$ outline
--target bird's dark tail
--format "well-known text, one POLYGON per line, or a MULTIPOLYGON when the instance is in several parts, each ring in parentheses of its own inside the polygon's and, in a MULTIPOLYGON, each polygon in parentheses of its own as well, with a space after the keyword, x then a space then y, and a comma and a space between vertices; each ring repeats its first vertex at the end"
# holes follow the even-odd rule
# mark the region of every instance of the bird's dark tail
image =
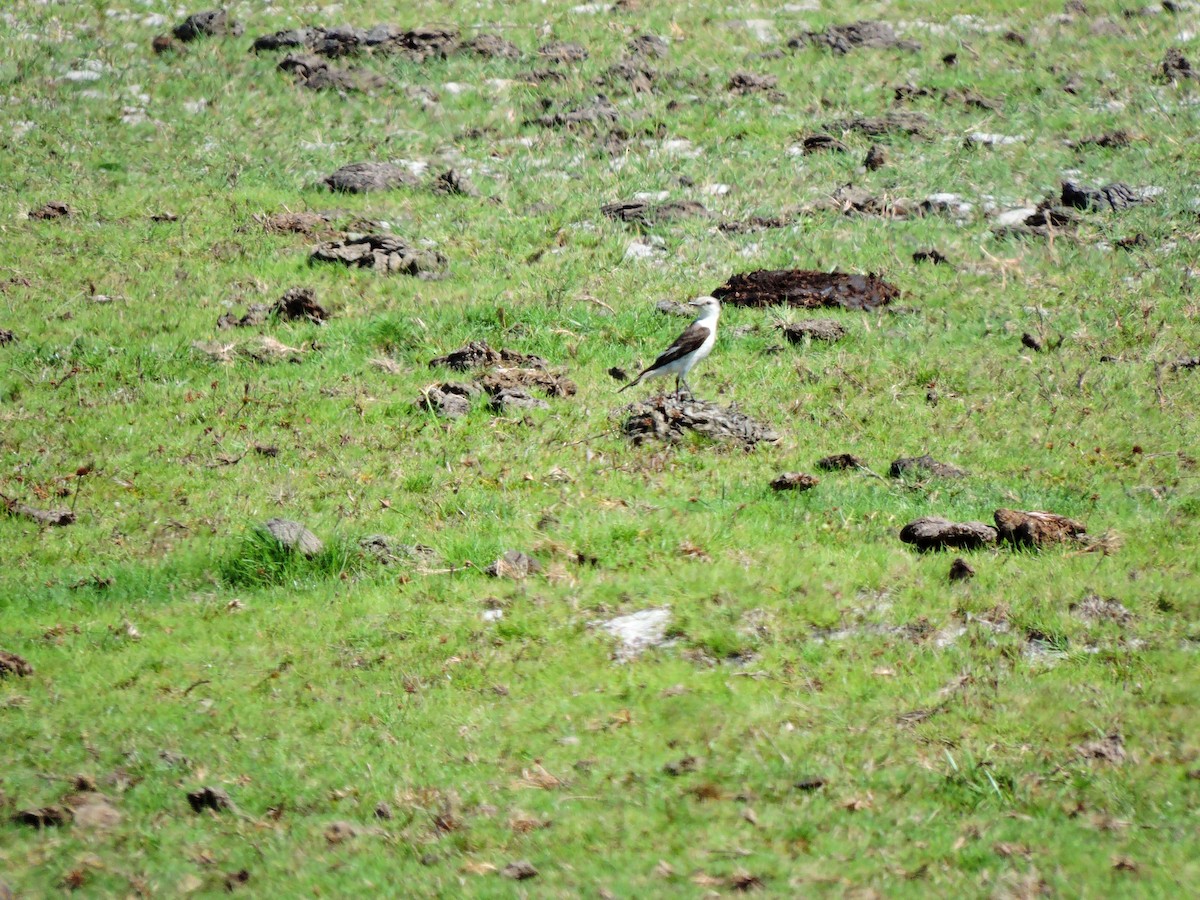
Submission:
POLYGON ((647 373, 642 372, 634 379, 615 392, 619 393, 640 383, 643 377, 647 373))

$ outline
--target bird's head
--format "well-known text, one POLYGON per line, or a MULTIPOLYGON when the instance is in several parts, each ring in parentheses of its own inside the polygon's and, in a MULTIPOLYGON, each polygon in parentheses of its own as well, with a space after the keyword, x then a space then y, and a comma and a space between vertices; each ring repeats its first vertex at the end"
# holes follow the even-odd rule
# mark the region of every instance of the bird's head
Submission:
POLYGON ((688 305, 696 309, 700 316, 717 315, 720 309, 720 304, 718 300, 711 296, 703 296, 690 301, 688 305))

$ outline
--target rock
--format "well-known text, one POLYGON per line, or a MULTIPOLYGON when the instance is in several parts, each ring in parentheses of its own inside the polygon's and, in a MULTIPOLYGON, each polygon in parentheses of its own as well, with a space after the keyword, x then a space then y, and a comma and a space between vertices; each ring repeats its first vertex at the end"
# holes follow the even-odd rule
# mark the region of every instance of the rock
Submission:
POLYGON ((907 524, 900 532, 900 541, 913 545, 922 551, 948 549, 976 549, 993 544, 997 541, 997 530, 988 525, 976 521, 956 523, 940 517, 923 517, 907 524))
POLYGON ((418 183, 416 176, 406 167, 397 164, 369 161, 345 165, 323 179, 323 183, 332 191, 352 193, 361 193, 394 189, 399 187, 412 186, 418 183))
POLYGON ((975 569, 962 558, 958 557, 953 560, 948 574, 948 578, 951 582, 971 579, 976 575, 975 569))
POLYGON ((460 382, 446 382, 425 388, 416 403, 417 407, 450 418, 459 418, 469 414, 472 397, 479 396, 482 392, 476 385, 460 382))
POLYGON ((784 324, 780 326, 786 338, 792 343, 801 344, 807 340, 815 340, 829 342, 834 342, 839 340, 847 334, 847 329, 837 321, 830 319, 812 319, 792 323, 784 324))
POLYGON ((50 201, 37 209, 33 210, 28 213, 28 218, 35 220, 46 220, 69 217, 74 213, 69 205, 60 201, 50 201))
POLYGON ((1086 537, 1086 526, 1082 523, 1054 513, 1035 511, 1022 511, 1002 508, 995 511, 994 517, 1000 540, 1019 546, 1043 547, 1050 544, 1079 542, 1086 537))
POLYGON ((819 484, 819 479, 809 474, 793 472, 785 472, 778 476, 770 482, 770 486, 774 491, 797 490, 802 491, 811 489, 819 484))
POLYGON ((662 646, 666 643, 666 630, 671 618, 670 610, 667 606, 643 610, 599 623, 599 627, 617 639, 619 643, 613 653, 614 661, 627 662, 636 658, 649 649, 662 646))
POLYGON ((840 55, 855 49, 879 49, 894 48, 912 51, 921 50, 921 45, 914 41, 898 39, 891 25, 877 21, 861 20, 853 23, 837 25, 830 25, 822 32, 807 32, 788 41, 788 47, 799 48, 808 45, 825 47, 840 55))
POLYGON ((873 274, 864 275, 804 270, 759 270, 744 274, 735 274, 723 285, 712 291, 712 295, 730 306, 761 307, 778 304, 804 308, 837 307, 860 310, 871 310, 886 305, 901 295, 899 289, 873 274))
POLYGON ((190 15, 172 30, 174 37, 184 43, 192 42, 202 37, 231 35, 238 36, 243 33, 243 26, 230 18, 224 9, 216 9, 190 15))
POLYGON ((674 443, 682 440, 689 431, 720 441, 734 442, 749 450, 761 442, 773 443, 779 439, 778 434, 772 429, 747 417, 734 407, 725 408, 702 400, 686 399, 671 395, 661 395, 626 406, 620 411, 623 415, 622 432, 638 446, 651 439, 674 443))
POLYGON ((34 669, 26 660, 15 654, 0 649, 0 679, 13 675, 20 677, 27 677, 34 674, 34 669))
POLYGON ((319 244, 310 255, 309 262, 336 262, 353 267, 371 268, 383 274, 399 273, 424 278, 436 278, 444 274, 447 266, 447 260, 440 252, 413 246, 398 236, 387 234, 369 234, 365 235, 348 235, 343 238, 319 244))
POLYGON ((232 802, 227 792, 223 788, 207 786, 187 794, 187 799, 194 812, 199 813, 207 809, 220 812, 232 809, 232 802))
POLYGON ((324 551, 325 547, 322 541, 302 524, 293 520, 274 518, 263 523, 262 529, 286 549, 300 553, 310 558, 320 554, 324 551))
POLYGON ((892 463, 889 470, 889 475, 894 478, 906 477, 910 475, 920 476, 924 475, 933 477, 954 478, 966 477, 968 473, 964 470, 951 464, 936 461, 927 454, 919 457, 905 458, 899 458, 892 463))
POLYGON ((542 571, 542 567, 539 561, 521 551, 508 550, 492 564, 484 569, 485 574, 494 577, 501 577, 516 580, 521 580, 532 574, 536 574, 542 571))
POLYGON ((843 453, 824 457, 816 462, 816 468, 826 471, 832 471, 852 469, 856 468, 867 469, 866 463, 850 453, 843 453))

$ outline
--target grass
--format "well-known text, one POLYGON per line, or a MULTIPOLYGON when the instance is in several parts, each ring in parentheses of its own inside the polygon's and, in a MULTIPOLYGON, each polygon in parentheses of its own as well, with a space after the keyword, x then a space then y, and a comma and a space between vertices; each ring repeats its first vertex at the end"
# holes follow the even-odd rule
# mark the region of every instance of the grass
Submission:
POLYGON ((156 57, 149 44, 174 7, 46 6, 18 0, 2 21, 0 135, 11 163, 0 191, 0 321, 18 340, 0 347, 0 493, 37 507, 73 506, 77 524, 51 529, 0 517, 0 648, 30 661, 34 675, 0 679, 0 879, 19 896, 224 893, 227 881, 249 895, 688 895, 760 888, 768 894, 1170 896, 1200 878, 1196 647, 1200 637, 1196 373, 1167 365, 1198 350, 1195 86, 1153 80, 1162 53, 1198 27, 1196 10, 1128 18, 1111 2, 1064 23, 1055 11, 982 3, 970 19, 943 2, 736 12, 714 3, 648 3, 634 12, 572 13, 572 4, 343 4, 335 16, 233 4, 248 32, 156 57), (796 312, 725 309, 717 351, 689 378, 698 392, 772 424, 784 439, 749 454, 700 442, 631 448, 618 433, 610 366, 636 370, 679 331, 653 304, 709 292, 734 272, 791 266, 878 272, 903 289, 906 314, 831 312, 851 333, 836 345, 783 346, 773 323, 796 312), (295 25, 383 22, 502 32, 526 60, 366 58, 352 62, 394 79, 397 90, 346 98, 294 88, 271 53, 247 54, 252 36, 295 25), (965 223, 935 215, 893 221, 813 212, 787 228, 728 235, 703 218, 653 226, 665 253, 650 262, 624 259, 636 229, 601 217, 599 205, 644 191, 703 202, 722 221, 783 212, 849 183, 912 201, 948 190, 977 205, 965 223), (423 386, 452 376, 427 361, 474 339, 546 357, 579 384, 579 394, 523 416, 495 416, 478 400, 464 420, 441 420, 413 406, 423 386), (922 514, 986 520, 998 506, 1057 511, 1121 540, 1116 553, 975 551, 971 582, 948 583, 949 556, 916 554, 896 540, 899 527, 922 514), (313 238, 265 232, 255 217, 285 210, 336 210, 336 225, 377 221, 448 256, 449 277, 431 282, 306 264, 313 238), (648 32, 673 38, 657 93, 629 95, 609 85, 628 142, 613 156, 591 132, 542 129, 526 119, 589 98, 630 37, 648 32), (1091 213, 1055 240, 996 240, 981 204, 1034 205, 1066 179, 1164 187, 1156 202, 1115 214, 1091 213), (930 118, 927 139, 882 136, 888 166, 858 171, 872 138, 841 134, 851 153, 790 156, 787 148, 839 118, 887 113, 898 83, 1002 99, 999 112, 926 98, 909 105, 930 118), (362 159, 410 159, 469 172, 484 197, 441 197, 424 188, 331 198, 318 181, 335 168, 362 159), (913 482, 840 471, 804 494, 775 494, 768 481, 834 452, 853 452, 882 474, 892 459, 926 452, 970 471, 964 480, 913 482), (796 33, 859 17, 884 17, 923 49, 771 52, 796 33), (217 316, 275 300, 290 286, 313 287, 332 320, 218 333, 217 316), (600 620, 669 604, 669 645, 617 665, 600 620), (58 804, 93 782, 121 820, 37 830, 11 820, 19 810, 58 804), (210 361, 193 342, 247 340, 262 332, 303 351, 296 362, 210 361), (256 528, 272 516, 302 520, 329 548, 313 560, 280 552, 256 528), (586 44, 590 58, 540 87, 520 80, 551 37, 586 44), (1133 615, 1127 623, 1084 621, 1070 607, 1091 593, 1120 601, 1133 615), (543 572, 516 582, 481 571, 510 548, 538 557, 543 572), (775 75, 786 101, 725 90, 736 70, 775 75), (228 791, 235 810, 193 814, 185 794, 208 784, 228 791), (1072 150, 1063 142, 1120 127, 1136 135, 1128 148, 1072 150), (376 533, 409 547, 384 566, 358 543, 376 533), (25 214, 52 199, 71 204, 71 218, 33 222, 25 214), (972 130, 1023 136, 1016 145, 965 148, 972 130), (772 19, 776 38, 763 44, 737 17, 772 19), (912 251, 938 247, 954 266, 913 265, 912 251), (1023 331, 1064 341, 1042 354, 1021 347, 1023 331), (527 859, 539 874, 517 883, 498 872, 527 859), (408 86, 435 90, 440 102, 423 107, 408 86), (1149 245, 1121 251, 1113 243, 1142 232, 1149 245), (1106 16, 1125 34, 1095 32, 1106 16))

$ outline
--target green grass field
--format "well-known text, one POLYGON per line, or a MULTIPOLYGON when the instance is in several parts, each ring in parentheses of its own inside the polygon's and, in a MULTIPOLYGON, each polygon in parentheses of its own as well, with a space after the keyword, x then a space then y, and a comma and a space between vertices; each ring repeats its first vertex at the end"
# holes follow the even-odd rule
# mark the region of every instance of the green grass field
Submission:
POLYGON ((160 0, 74 5, 15 0, 0 15, 0 336, 0 513, 0 647, 34 669, 0 678, 0 896, 218 896, 702 896, 752 890, 775 896, 1181 897, 1200 880, 1200 370, 1175 363, 1200 353, 1200 79, 1160 69, 1171 46, 1200 65, 1200 5, 1186 1, 1141 16, 1110 0, 1065 14, 1060 5, 932 2, 759 4, 349 2, 330 8, 234 3, 245 34, 208 37, 156 55, 150 42, 183 18, 160 0), (689 378, 698 395, 767 422, 782 438, 747 452, 700 438, 634 447, 621 433, 621 406, 658 388, 616 394, 610 367, 638 372, 685 324, 654 306, 711 292, 735 273, 778 267, 879 273, 904 293, 883 311, 819 310, 849 331, 839 343, 787 344, 776 326, 811 316, 803 310, 725 308, 716 350, 689 378), (255 37, 285 28, 385 23, 502 35, 522 59, 365 53, 329 62, 387 80, 368 93, 307 90, 275 67, 288 51, 248 52, 255 37), (472 378, 428 363, 472 340, 542 356, 579 386, 544 409, 496 414, 478 397, 465 418, 442 418, 414 403, 428 385, 472 378), (950 583, 951 553, 916 553, 897 532, 920 515, 989 521, 997 507, 1052 511, 1087 523, 1090 544, 962 552, 977 577, 950 583), (995 213, 1058 197, 1063 180, 1159 189, 1131 209, 1082 211, 1047 236, 997 237, 995 213), (425 279, 307 262, 322 239, 387 230, 447 258, 445 278, 425 279), (882 19, 921 49, 789 47, 791 37, 858 19, 882 19), (331 318, 218 330, 217 317, 275 301, 290 287, 312 288, 331 318), (413 185, 367 194, 330 194, 320 180, 342 165, 368 160, 412 163, 413 185), (666 643, 626 662, 600 622, 669 606, 666 643), (640 196, 701 203, 711 213, 638 227, 602 216, 601 205, 640 196), (274 516, 302 521, 326 544, 312 559, 280 552, 258 529, 274 516), (913 212, 896 218, 819 207, 846 183, 913 212), (921 136, 842 130, 840 120, 899 112, 926 116, 921 136), (609 73, 643 34, 666 38, 666 55, 640 59, 650 91, 609 73), (891 460, 926 453, 969 471, 959 479, 889 477, 891 460), (616 107, 617 120, 547 128, 535 119, 593 102, 600 93, 616 107), (483 571, 509 549, 534 556, 542 570, 521 579, 483 571), (329 213, 309 236, 263 227, 270 215, 329 213), (451 167, 474 181, 480 196, 436 194, 431 178, 451 167), (375 534, 417 549, 382 564, 359 543, 375 534), (555 39, 586 47, 584 61, 548 63, 537 49, 555 39), (768 483, 784 470, 818 474, 813 490, 775 493, 768 483), (210 785, 228 793, 230 808, 193 812, 187 795, 210 785), (16 506, 74 511, 74 524, 45 528, 16 506), (818 458, 849 451, 872 470, 815 471, 818 458), (239 352, 265 335, 292 350, 264 362, 239 352), (970 208, 917 215, 922 200, 948 192, 970 208), (799 152, 804 137, 829 132, 848 152, 799 152), (738 71, 777 79, 745 94, 729 90, 738 71), (720 225, 783 215, 786 227, 737 230, 720 225), (1126 146, 1067 145, 1121 129, 1126 146), (61 824, 35 828, 29 810, 62 809, 61 824), (68 204, 70 216, 29 218, 51 200, 68 204), (950 265, 915 264, 911 254, 934 247, 950 265), (878 170, 861 165, 872 143, 888 155, 878 170), (973 132, 1018 139, 979 146, 973 132))

